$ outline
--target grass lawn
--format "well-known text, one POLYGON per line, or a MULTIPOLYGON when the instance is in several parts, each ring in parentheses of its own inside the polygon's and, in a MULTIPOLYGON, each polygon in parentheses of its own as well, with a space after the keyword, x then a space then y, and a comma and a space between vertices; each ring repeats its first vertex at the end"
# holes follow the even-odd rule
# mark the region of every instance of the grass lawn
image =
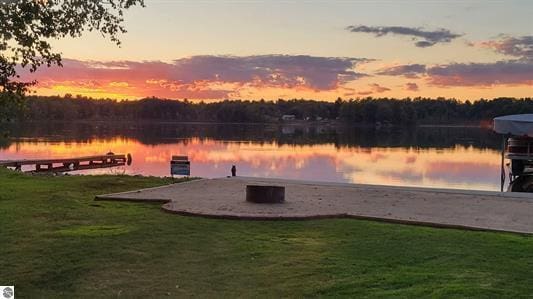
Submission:
POLYGON ((346 219, 305 221, 231 221, 178 216, 161 212, 159 204, 93 201, 94 195, 167 184, 169 179, 118 176, 66 176, 60 177, 28 176, 0 169, 0 285, 15 285, 16 296, 25 297, 151 297, 171 296, 230 297, 328 296, 365 297, 523 297, 533 294, 533 237, 512 234, 441 229, 346 219))

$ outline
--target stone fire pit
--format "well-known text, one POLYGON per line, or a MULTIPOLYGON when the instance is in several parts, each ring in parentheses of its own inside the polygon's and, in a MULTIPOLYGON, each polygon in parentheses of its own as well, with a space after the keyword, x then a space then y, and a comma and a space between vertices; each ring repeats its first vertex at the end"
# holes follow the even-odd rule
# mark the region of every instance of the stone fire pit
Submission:
POLYGON ((283 203, 285 200, 285 187, 281 186, 257 185, 246 185, 246 201, 254 203, 283 203))

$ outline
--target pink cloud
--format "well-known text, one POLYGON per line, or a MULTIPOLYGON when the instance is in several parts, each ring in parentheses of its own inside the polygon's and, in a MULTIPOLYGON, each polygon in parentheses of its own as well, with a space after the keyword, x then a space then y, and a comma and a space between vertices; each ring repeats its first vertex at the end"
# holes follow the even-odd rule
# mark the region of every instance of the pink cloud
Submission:
MULTIPOLYGON (((425 79, 430 85, 441 87, 466 86, 518 85, 529 84, 533 83, 533 36, 527 36, 519 38, 506 38, 496 41, 483 42, 482 46, 491 48, 496 51, 504 54, 517 57, 519 59, 499 61, 486 63, 453 63, 429 66, 422 64, 408 64, 388 67, 380 70, 375 74, 390 76, 399 76, 412 79, 421 78, 425 79)), ((414 83, 406 83, 406 89, 410 91, 418 91, 418 86, 414 83)))
POLYGON ((511 61, 501 61, 493 63, 458 63, 436 66, 429 68, 427 72, 429 84, 439 86, 480 86, 503 85, 533 84, 533 63, 513 60, 511 61))
POLYGON ((290 89, 300 88, 318 91, 328 91, 337 89, 347 82, 355 80, 366 75, 355 72, 355 65, 364 59, 337 57, 319 57, 300 55, 216 56, 204 55, 178 59, 170 63, 158 61, 83 61, 71 59, 63 59, 63 68, 43 68, 33 74, 24 69, 19 70, 23 80, 37 80, 40 87, 46 88, 62 82, 85 87, 103 86, 112 87, 117 91, 123 88, 128 88, 128 92, 143 96, 157 96, 175 98, 226 98, 237 94, 240 88, 264 88, 268 87, 290 89), (113 82, 122 82, 122 84, 110 84, 113 82))
POLYGON ((506 36, 502 36, 500 39, 487 41, 481 43, 481 47, 489 48, 499 53, 510 56, 516 57, 527 60, 533 60, 533 36, 524 36, 518 37, 506 36))

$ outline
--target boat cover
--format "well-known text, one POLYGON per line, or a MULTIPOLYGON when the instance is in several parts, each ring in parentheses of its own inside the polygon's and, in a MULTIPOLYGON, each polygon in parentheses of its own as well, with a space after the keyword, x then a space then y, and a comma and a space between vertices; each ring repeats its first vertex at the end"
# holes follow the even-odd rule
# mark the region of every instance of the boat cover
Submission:
POLYGON ((533 114, 517 114, 515 115, 508 115, 494 118, 493 128, 496 133, 505 134, 509 134, 517 136, 524 136, 533 137, 533 114))

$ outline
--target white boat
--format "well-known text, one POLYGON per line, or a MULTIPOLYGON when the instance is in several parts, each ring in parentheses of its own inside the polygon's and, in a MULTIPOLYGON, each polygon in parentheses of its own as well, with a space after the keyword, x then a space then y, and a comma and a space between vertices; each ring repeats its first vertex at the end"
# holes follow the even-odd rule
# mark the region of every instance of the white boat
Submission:
POLYGON ((504 158, 510 159, 510 176, 512 181, 521 176, 532 174, 533 162, 533 114, 518 114, 516 115, 508 115, 494 118, 493 129, 495 132, 503 135, 502 150, 501 186, 502 192, 505 179, 504 158))

